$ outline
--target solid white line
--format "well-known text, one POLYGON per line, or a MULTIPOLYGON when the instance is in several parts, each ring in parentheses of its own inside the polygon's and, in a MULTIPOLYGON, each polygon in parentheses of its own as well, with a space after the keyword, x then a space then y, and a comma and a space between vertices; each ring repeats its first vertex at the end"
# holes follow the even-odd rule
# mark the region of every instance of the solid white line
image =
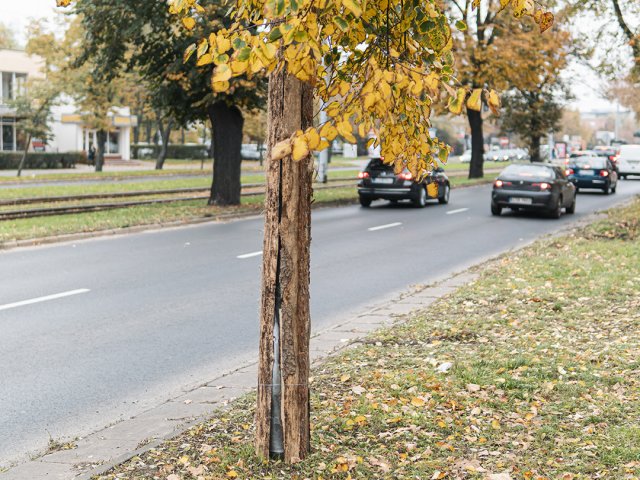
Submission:
POLYGON ((460 208, 462 209, 458 209, 446 212, 447 215, 450 215, 464 212, 469 210, 469 208, 460 208))
POLYGON ((368 231, 374 231, 386 229, 396 227, 402 225, 402 223, 400 222, 395 222, 397 223, 393 223, 379 226, 368 228, 368 231))
POLYGON ((240 259, 244 259, 258 256, 262 255, 263 252, 261 251, 256 251, 258 252, 246 253, 248 254, 238 255, 237 258, 240 259))
POLYGON ((33 304, 39 303, 71 296, 85 293, 90 292, 90 289, 79 289, 51 295, 35 298, 18 302, 2 305, 0 305, 0 311, 33 304))

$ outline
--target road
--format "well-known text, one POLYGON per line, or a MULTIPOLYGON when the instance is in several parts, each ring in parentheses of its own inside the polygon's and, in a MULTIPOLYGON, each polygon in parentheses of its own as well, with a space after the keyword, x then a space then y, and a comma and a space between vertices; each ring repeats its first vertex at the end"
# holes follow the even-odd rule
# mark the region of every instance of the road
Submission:
MULTIPOLYGON (((263 219, 256 218, 228 223, 218 223, 42 247, 0 252, 0 466, 46 446, 49 437, 56 439, 83 435, 121 418, 132 416, 255 356, 257 347, 259 282, 263 219)), ((554 220, 538 216, 506 214, 498 218, 489 215, 489 186, 453 190, 450 205, 431 204, 423 210, 377 202, 369 210, 354 206, 316 210, 313 215, 312 271, 311 305, 314 331, 415 284, 428 282, 562 228, 594 212, 640 193, 640 181, 620 182, 617 195, 579 194, 576 213, 554 220)))

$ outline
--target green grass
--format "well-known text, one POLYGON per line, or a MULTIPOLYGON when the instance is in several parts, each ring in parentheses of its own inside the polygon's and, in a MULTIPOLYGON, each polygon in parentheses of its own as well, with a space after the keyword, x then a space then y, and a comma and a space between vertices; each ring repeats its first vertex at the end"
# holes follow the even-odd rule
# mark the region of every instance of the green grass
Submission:
POLYGON ((315 369, 312 375, 312 452, 306 460, 291 466, 260 461, 253 453, 253 394, 243 397, 227 410, 98 478, 115 479, 195 478, 188 469, 202 469, 204 478, 281 479, 432 479, 486 479, 499 472, 513 480, 588 479, 637 479, 640 475, 640 280, 640 200, 631 206, 610 212, 609 218, 560 238, 547 239, 478 268, 479 279, 407 318, 405 323, 378 332, 315 369), (453 367, 446 373, 437 372, 436 366, 452 361, 453 367))

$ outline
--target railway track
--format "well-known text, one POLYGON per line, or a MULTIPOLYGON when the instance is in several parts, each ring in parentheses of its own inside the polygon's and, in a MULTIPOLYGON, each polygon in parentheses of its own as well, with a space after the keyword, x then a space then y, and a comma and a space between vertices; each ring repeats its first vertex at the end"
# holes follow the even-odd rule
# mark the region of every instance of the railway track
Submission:
MULTIPOLYGON (((20 206, 20 205, 61 203, 73 201, 100 200, 149 196, 201 193, 201 195, 196 195, 165 198, 158 198, 134 201, 97 203, 85 205, 63 206, 49 206, 42 208, 8 210, 0 211, 0 221, 91 212, 102 211, 139 206, 197 200, 204 200, 208 198, 209 188, 183 188, 178 189, 151 191, 123 192, 104 194, 94 194, 67 196, 44 197, 6 200, 0 201, 0 206, 20 206)), ((333 185, 316 185, 314 189, 319 190, 339 188, 354 186, 356 181, 354 178, 337 178, 328 180, 333 185)), ((263 184, 243 184, 241 196, 245 197, 263 195, 265 192, 263 184)))

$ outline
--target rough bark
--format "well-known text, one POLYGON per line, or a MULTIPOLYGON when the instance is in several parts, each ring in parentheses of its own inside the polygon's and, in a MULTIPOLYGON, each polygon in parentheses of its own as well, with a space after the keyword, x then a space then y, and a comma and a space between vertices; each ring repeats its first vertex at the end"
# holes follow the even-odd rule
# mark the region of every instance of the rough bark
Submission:
MULTIPOLYGON (((279 320, 279 364, 281 376, 281 407, 280 412, 284 442, 284 461, 294 462, 305 457, 310 450, 309 399, 309 343, 310 321, 309 303, 310 233, 313 162, 310 156, 296 163, 289 157, 276 161, 267 160, 267 176, 260 321, 260 346, 256 424, 256 449, 259 456, 268 457, 270 451, 274 349, 274 323, 279 320)), ((312 125, 313 111, 312 87, 282 72, 271 74, 269 81, 268 112, 268 160, 274 144, 290 137, 296 130, 303 130, 312 125)))
POLYGON ((540 136, 532 135, 529 139, 529 144, 530 162, 541 162, 540 149, 540 136))
POLYGON ((173 121, 170 117, 167 121, 165 126, 159 116, 157 121, 158 129, 162 138, 162 143, 160 147, 156 161, 155 169, 158 170, 162 169, 167 156, 168 147, 170 135, 173 125, 173 121))
POLYGON ((208 112, 212 125, 212 140, 214 160, 213 167, 213 177, 209 201, 209 205, 236 205, 240 204, 241 185, 240 181, 241 171, 241 151, 244 119, 241 111, 236 106, 230 105, 223 101, 219 101, 208 107, 208 112))
POLYGON ((482 178, 484 175, 483 167, 484 161, 484 146, 483 121, 481 112, 476 111, 471 109, 467 109, 467 114, 471 132, 471 148, 472 152, 468 178, 482 178))
POLYGON ((31 143, 32 135, 28 133, 26 144, 23 153, 23 155, 20 162, 17 173, 17 177, 20 177, 25 164, 28 152, 29 147, 31 143))
POLYGON ((105 148, 107 140, 107 131, 101 129, 96 132, 97 150, 96 152, 95 169, 96 172, 102 172, 103 168, 106 148, 105 148))

